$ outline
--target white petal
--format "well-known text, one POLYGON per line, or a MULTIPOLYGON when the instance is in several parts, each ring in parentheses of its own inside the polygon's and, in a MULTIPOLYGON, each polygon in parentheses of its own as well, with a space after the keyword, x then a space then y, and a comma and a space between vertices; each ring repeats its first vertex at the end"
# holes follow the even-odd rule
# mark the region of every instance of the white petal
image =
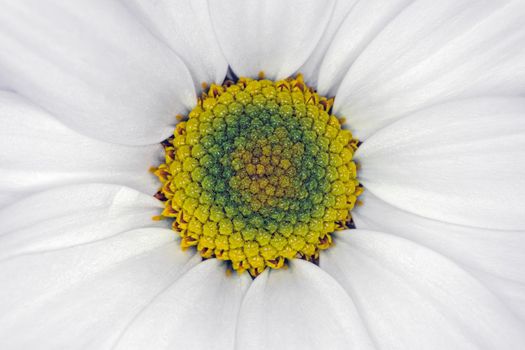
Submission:
POLYGON ((54 186, 86 182, 95 182, 114 183, 129 186, 152 195, 160 184, 148 170, 150 166, 159 164, 163 153, 161 145, 143 146, 124 146, 99 141, 82 135, 66 127, 46 112, 13 93, 0 92, 0 147, 3 151, 0 155, 0 194, 0 207, 8 202, 54 186))
POLYGON ((3 348, 37 348, 41 349, 74 348, 109 348, 132 319, 155 298, 158 293, 171 284, 187 269, 200 261, 198 256, 190 261, 194 254, 182 252, 173 230, 150 227, 160 225, 151 220, 151 215, 158 211, 158 203, 150 197, 123 187, 108 185, 83 185, 56 189, 27 198, 1 211, 0 259, 0 337, 3 348))
POLYGON ((182 252, 172 230, 151 228, 127 231, 103 241, 56 251, 19 257, 0 264, 1 300, 0 332, 3 348, 15 349, 78 349, 82 348, 109 349, 116 343, 119 336, 126 328, 162 291, 170 286, 188 269, 200 262, 200 256, 182 252))
POLYGON ((501 298, 521 319, 525 321, 525 273, 523 269, 525 265, 525 231, 510 231, 490 230, 450 224, 421 217, 391 206, 366 190, 361 198, 363 205, 356 208, 352 213, 357 228, 386 232, 408 239, 448 257, 481 281, 501 298))
POLYGON ((195 103, 195 92, 190 74, 184 64, 170 49, 155 38, 119 3, 113 0, 75 1, 50 0, 45 3, 35 0, 21 2, 1 1, 0 24, 0 74, 9 87, 39 104, 75 130, 106 141, 128 144, 143 144, 160 142, 172 132, 176 114, 183 113, 195 103))
POLYGON ((163 0, 159 1, 139 0, 132 0, 125 2, 141 20, 152 33, 169 45, 169 47, 181 57, 191 72, 197 90, 201 89, 201 82, 222 84, 227 72, 228 65, 222 53, 212 27, 207 0, 189 0, 175 1, 163 0))
POLYGON ((404 239, 391 235, 366 230, 351 230, 337 234, 335 245, 321 256, 321 267, 341 283, 354 301, 370 332, 381 349, 519 349, 525 346, 524 324, 520 321, 491 293, 475 279, 445 258, 425 248, 404 239))
POLYGON ((361 164, 360 178, 368 190, 390 204, 413 213, 440 221, 479 227, 499 229, 524 229, 525 217, 523 213, 523 196, 525 192, 525 98, 498 98, 465 100, 437 106, 413 114, 379 131, 363 143, 355 155, 361 164))
POLYGON ((440 1, 418 0, 408 7, 386 26, 358 57, 352 65, 337 92, 334 109, 337 114, 346 116, 351 127, 359 138, 364 139, 377 130, 400 118, 405 114, 436 103, 454 99, 492 95, 519 95, 525 93, 525 25, 525 4, 522 0, 513 1, 467 0, 463 1, 449 0, 440 1))
POLYGON ((285 78, 296 72, 312 53, 320 39, 330 19, 335 0, 323 1, 293 0, 286 1, 276 0, 261 1, 255 0, 225 0, 225 1, 210 1, 210 11, 213 25, 225 57, 235 73, 240 76, 256 77, 259 72, 264 71, 267 77, 274 79, 285 78))
POLYGON ((356 4, 360 4, 358 0, 336 0, 330 19, 324 32, 316 47, 308 59, 298 71, 304 75, 305 80, 309 86, 317 86, 318 82, 318 77, 321 63, 337 32, 342 23, 356 4))
POLYGON ((251 282, 248 274, 228 276, 223 264, 215 259, 210 259, 196 266, 175 283, 164 290, 156 298, 126 329, 124 335, 119 339, 117 349, 205 349, 233 349, 237 317, 243 296, 251 282))
POLYGON ((333 39, 320 66, 318 89, 321 94, 328 96, 335 96, 338 88, 347 71, 353 63, 366 48, 370 43, 388 24, 397 15, 414 0, 393 0, 389 1, 379 0, 369 0, 367 1, 358 1, 348 14, 344 19, 333 39))
POLYGON ((314 264, 297 259, 291 262, 289 270, 267 270, 254 280, 243 301, 239 317, 236 349, 335 349, 372 349, 373 346, 353 303, 338 283, 314 264))
POLYGON ((60 187, 23 198, 0 211, 0 259, 9 258, 19 255, 32 254, 49 250, 63 249, 77 245, 82 245, 109 237, 128 230, 145 227, 163 227, 167 225, 163 222, 153 221, 151 216, 158 215, 162 207, 161 203, 150 195, 146 195, 126 187, 106 184, 84 184, 80 185, 60 187))

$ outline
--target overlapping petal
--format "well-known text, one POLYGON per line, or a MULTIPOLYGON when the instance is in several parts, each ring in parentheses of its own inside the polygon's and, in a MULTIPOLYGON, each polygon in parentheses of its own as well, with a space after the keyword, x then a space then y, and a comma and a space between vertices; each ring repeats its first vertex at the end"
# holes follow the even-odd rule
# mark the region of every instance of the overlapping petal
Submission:
POLYGON ((321 266, 341 284, 350 295, 379 349, 476 349, 480 348, 497 349, 517 349, 525 346, 524 324, 493 294, 474 278, 449 260, 430 250, 402 238, 387 234, 357 229, 339 233, 336 237, 335 245, 321 257, 321 266))
POLYGON ((138 0, 132 0, 124 2, 155 36, 167 43, 171 49, 179 55, 190 70, 197 90, 200 91, 202 82, 222 84, 227 72, 228 65, 222 53, 210 21, 208 0, 192 0, 174 1, 164 0, 160 1, 138 0))
POLYGON ((342 23, 354 7, 361 2, 358 0, 336 0, 335 4, 332 9, 332 14, 324 32, 312 53, 305 63, 298 69, 303 74, 308 85, 313 86, 318 86, 318 78, 321 64, 327 52, 328 48, 332 46, 331 44, 342 23))
POLYGON ((267 1, 247 0, 227 0, 225 1, 210 1, 210 7, 211 19, 222 50, 229 64, 238 76, 256 77, 263 70, 268 78, 279 79, 285 78, 295 73, 313 52, 322 36, 331 16, 335 0, 323 1, 293 0, 288 1, 272 0, 267 1))
POLYGON ((104 184, 83 184, 59 187, 23 198, 4 208, 0 212, 0 240, 0 258, 5 259, 20 255, 33 254, 50 250, 58 250, 100 240, 132 229, 148 227, 166 227, 165 223, 151 220, 152 216, 157 215, 162 209, 160 202, 151 196, 123 186, 104 184))
POLYGON ((225 267, 221 262, 215 259, 210 259, 193 268, 177 281, 161 292, 147 308, 131 322, 117 343, 116 349, 143 349, 147 348, 160 349, 215 349, 220 350, 234 348, 237 317, 243 296, 252 281, 247 274, 239 275, 227 275, 225 267))
POLYGON ((525 228, 525 217, 523 213, 523 195, 525 191, 525 98, 487 98, 465 100, 436 106, 415 113, 379 131, 365 141, 357 151, 356 156, 362 166, 359 176, 367 190, 390 204, 410 212, 440 221, 483 228, 518 230, 525 228))
POLYGON ((158 185, 153 176, 147 172, 149 167, 160 162, 162 154, 161 145, 141 146, 125 146, 99 141, 82 135, 68 128, 42 109, 14 93, 0 92, 0 165, 0 207, 32 194, 52 187, 78 183, 99 182, 120 184, 135 188, 149 194, 154 193, 158 185))
POLYGON ((525 265, 525 231, 491 230, 451 224, 422 217, 397 208, 381 200, 367 190, 360 198, 363 202, 352 214, 357 228, 390 233, 410 240, 435 251, 444 256, 448 257, 481 281, 501 298, 521 319, 525 321, 525 273, 523 269, 525 265))
MULTIPOLYGON (((473 0, 462 1, 448 0, 444 1, 418 0, 398 13, 399 8, 406 3, 387 4, 388 14, 382 10, 378 20, 387 24, 376 34, 377 22, 364 20, 367 25, 357 27, 365 29, 363 34, 349 30, 344 24, 332 49, 331 59, 326 60, 325 73, 331 70, 329 66, 337 62, 345 67, 351 66, 337 91, 334 109, 337 114, 346 116, 349 124, 359 138, 365 139, 381 128, 411 112, 441 102, 457 99, 484 96, 521 95, 525 94, 525 28, 523 24, 525 17, 525 3, 520 0, 497 1, 473 0), (368 44, 364 44, 366 39, 373 39, 368 44)), ((319 81, 323 90, 329 88, 331 78, 341 73, 334 69, 324 80, 322 73, 319 81)))
POLYGON ((198 263, 200 259, 180 250, 172 232, 166 229, 138 229, 101 243, 62 251, 26 256, 4 263, 0 266, 3 288, 1 293, 3 303, 12 303, 6 310, 6 304, 2 305, 2 316, 0 320, 1 348, 37 348, 41 349, 82 348, 110 349, 126 326, 158 293, 176 280, 190 267, 198 263))
POLYGON ((368 1, 358 1, 351 9, 347 16, 345 17, 330 43, 325 55, 320 63, 319 72, 318 89, 320 93, 329 96, 335 96, 339 86, 349 68, 359 56, 381 31, 401 12, 415 0, 394 0, 390 1, 378 0, 370 0, 368 1))
POLYGON ((86 348, 109 349, 129 322, 162 290, 179 278, 186 270, 200 261, 200 257, 192 258, 194 254, 181 251, 174 232, 151 221, 151 215, 159 210, 155 199, 124 187, 109 185, 85 185, 60 188, 30 197, 2 210, 0 220, 2 224, 0 237, 0 343, 2 348, 34 348, 45 349, 68 348, 86 348))
POLYGON ((337 282, 316 266, 308 262, 298 259, 291 261, 289 270, 267 270, 254 280, 243 301, 238 323, 236 349, 270 349, 274 348, 293 349, 374 349, 373 344, 352 301, 337 282))
POLYGON ((195 102, 195 92, 193 82, 188 69, 176 54, 152 35, 122 4, 115 0, 75 1, 51 0, 47 1, 27 0, 23 1, 2 1, 0 16, 0 74, 8 87, 33 100, 75 130, 105 141, 127 144, 149 144, 161 142, 172 132, 176 114, 185 113, 195 102))

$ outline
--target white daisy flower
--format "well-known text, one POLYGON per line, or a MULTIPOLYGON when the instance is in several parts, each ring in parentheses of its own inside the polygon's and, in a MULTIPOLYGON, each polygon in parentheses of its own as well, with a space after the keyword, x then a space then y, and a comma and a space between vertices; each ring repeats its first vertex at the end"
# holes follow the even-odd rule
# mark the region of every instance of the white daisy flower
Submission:
POLYGON ((221 0, 91 0, 1 0, 0 27, 0 349, 516 349, 525 348, 525 28, 525 2, 477 0, 330 0, 221 0))

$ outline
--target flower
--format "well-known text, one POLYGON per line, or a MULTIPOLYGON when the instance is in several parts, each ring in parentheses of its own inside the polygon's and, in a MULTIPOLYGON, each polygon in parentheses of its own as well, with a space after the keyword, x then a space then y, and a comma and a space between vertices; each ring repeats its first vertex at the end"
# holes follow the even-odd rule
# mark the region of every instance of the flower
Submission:
POLYGON ((4 1, 0 18, 0 223, 0 343, 5 349, 55 348, 308 349, 524 348, 525 344, 524 204, 525 184, 525 50, 524 5, 522 1, 306 1, 203 1, 92 1, 27 0, 14 2, 4 1), (333 114, 346 117, 348 130, 363 143, 355 153, 358 180, 365 187, 360 206, 351 212, 356 228, 333 234, 334 245, 320 254, 319 265, 300 259, 289 259, 288 269, 266 269, 253 280, 248 273, 226 274, 226 264, 216 259, 203 260, 193 249, 182 251, 167 221, 151 221, 166 207, 152 196, 160 185, 147 169, 162 163, 165 155, 159 143, 174 133, 177 115, 193 110, 203 82, 221 85, 225 77, 256 77, 261 70, 273 81, 303 73, 305 82, 325 97, 335 96, 333 114))

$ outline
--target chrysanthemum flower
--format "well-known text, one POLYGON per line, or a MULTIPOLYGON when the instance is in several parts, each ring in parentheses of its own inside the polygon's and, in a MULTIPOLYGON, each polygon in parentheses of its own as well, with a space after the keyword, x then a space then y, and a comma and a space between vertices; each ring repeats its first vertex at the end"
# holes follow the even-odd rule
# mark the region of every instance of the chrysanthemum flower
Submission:
POLYGON ((458 0, 332 1, 179 0, 5 1, 0 8, 0 349, 525 349, 525 3, 521 1, 458 0))

